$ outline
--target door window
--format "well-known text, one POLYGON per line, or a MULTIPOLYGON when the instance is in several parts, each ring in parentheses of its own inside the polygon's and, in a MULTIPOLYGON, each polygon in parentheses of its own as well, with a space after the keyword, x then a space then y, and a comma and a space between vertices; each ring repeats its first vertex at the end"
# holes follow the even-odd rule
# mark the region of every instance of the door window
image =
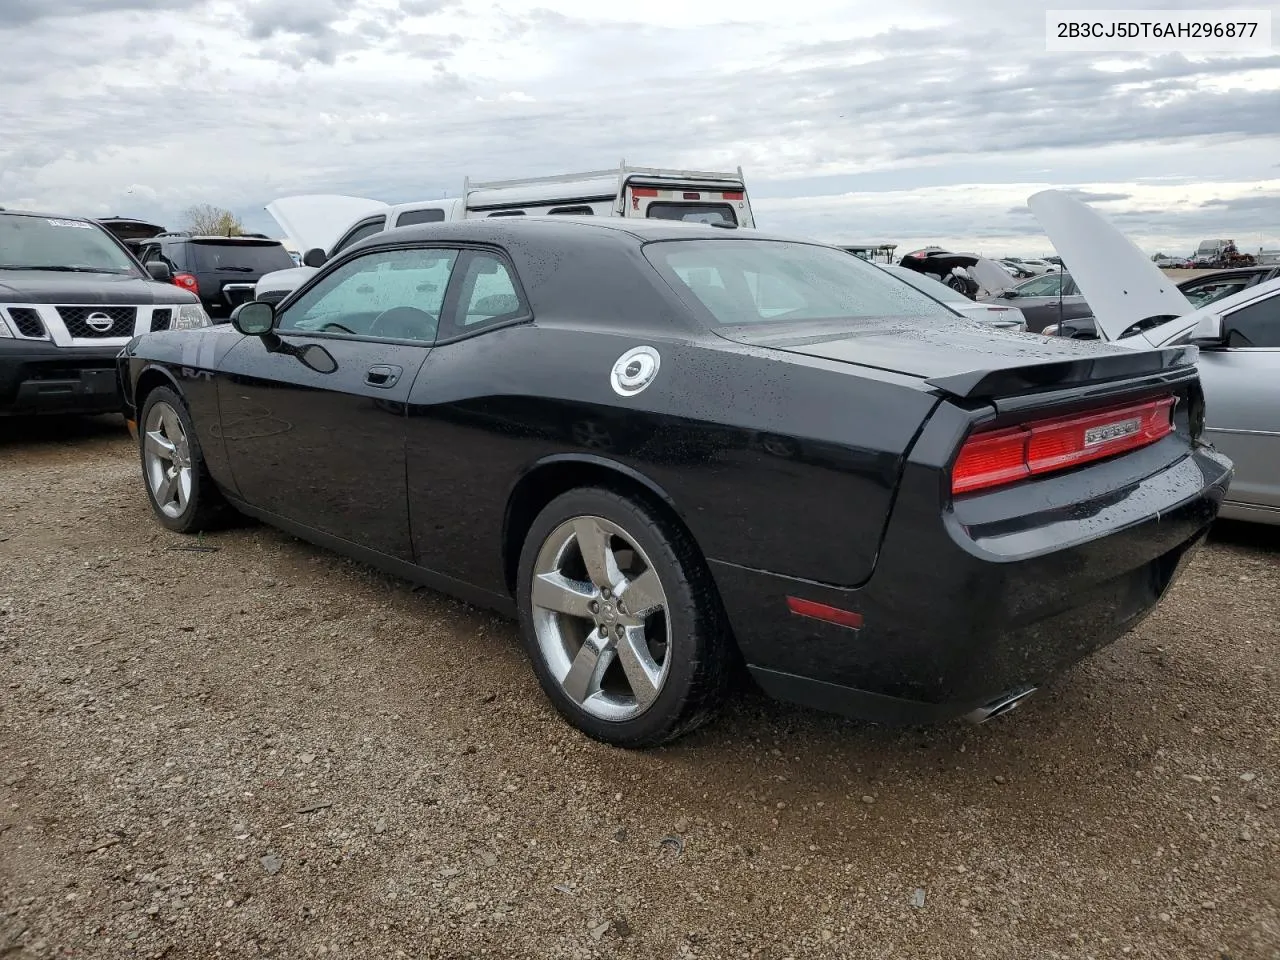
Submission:
POLYGON ((382 231, 385 221, 385 217, 379 217, 374 220, 358 225, 336 244, 331 252, 330 256, 335 255, 342 250, 374 234, 382 231))
POLYGON ((1250 348, 1280 348, 1280 295, 1276 295, 1252 303, 1224 316, 1223 330, 1227 347, 1250 348))
POLYGON ((1023 297, 1033 297, 1058 296, 1061 285, 1061 275, 1056 273, 1043 275, 1019 285, 1015 288, 1019 295, 1023 297))
POLYGON ((374 251, 354 259, 333 270, 305 292, 282 314, 277 330, 281 333, 328 333, 366 338, 434 342, 440 311, 456 257, 457 250, 412 248, 374 251))

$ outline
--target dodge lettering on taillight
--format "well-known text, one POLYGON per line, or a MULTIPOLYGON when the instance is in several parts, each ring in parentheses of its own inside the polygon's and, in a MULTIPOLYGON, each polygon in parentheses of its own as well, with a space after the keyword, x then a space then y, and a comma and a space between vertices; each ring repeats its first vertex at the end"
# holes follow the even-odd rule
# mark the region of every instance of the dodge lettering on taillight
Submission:
POLYGON ((1142 419, 1137 417, 1091 428, 1085 431, 1083 443, 1084 447, 1093 447, 1106 442, 1135 434, 1141 429, 1142 419))

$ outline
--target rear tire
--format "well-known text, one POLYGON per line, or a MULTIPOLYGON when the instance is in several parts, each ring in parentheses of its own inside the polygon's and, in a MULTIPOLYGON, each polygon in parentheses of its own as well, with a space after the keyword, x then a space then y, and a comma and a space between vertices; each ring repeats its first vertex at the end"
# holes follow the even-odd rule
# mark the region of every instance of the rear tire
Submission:
POLYGON ((147 395, 139 420, 138 439, 145 488, 153 510, 161 523, 172 531, 188 534, 214 528, 224 522, 232 511, 209 475, 189 412, 183 399, 169 387, 158 387, 147 395))
POLYGON ((591 487, 569 491, 554 500, 534 519, 518 561, 517 600, 523 641, 543 689, 561 715, 582 732, 599 741, 626 748, 654 746, 674 740, 710 720, 723 701, 730 673, 732 646, 718 594, 689 534, 643 502, 607 489, 591 487))

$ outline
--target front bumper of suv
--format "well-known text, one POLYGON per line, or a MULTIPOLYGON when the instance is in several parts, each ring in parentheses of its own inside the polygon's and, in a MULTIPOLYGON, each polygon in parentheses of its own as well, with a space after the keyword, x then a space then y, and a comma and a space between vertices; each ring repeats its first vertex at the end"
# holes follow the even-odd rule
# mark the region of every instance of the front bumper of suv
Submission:
POLYGON ((48 342, 0 338, 0 417, 33 414, 89 414, 118 413, 122 409, 116 361, 121 345, 85 347, 60 347, 48 342))

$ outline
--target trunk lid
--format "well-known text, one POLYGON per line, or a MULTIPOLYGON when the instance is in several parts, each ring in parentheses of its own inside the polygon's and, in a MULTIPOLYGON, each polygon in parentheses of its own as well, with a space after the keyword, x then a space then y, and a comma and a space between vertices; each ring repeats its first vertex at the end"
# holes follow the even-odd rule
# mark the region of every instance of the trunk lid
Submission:
POLYGON ((894 318, 858 322, 856 326, 828 322, 771 324, 722 328, 717 332, 734 342, 918 377, 930 387, 960 399, 994 398, 1151 376, 1194 365, 1198 352, 1194 346, 1133 350, 1094 341, 1044 337, 975 324, 958 317, 954 320, 894 318))

